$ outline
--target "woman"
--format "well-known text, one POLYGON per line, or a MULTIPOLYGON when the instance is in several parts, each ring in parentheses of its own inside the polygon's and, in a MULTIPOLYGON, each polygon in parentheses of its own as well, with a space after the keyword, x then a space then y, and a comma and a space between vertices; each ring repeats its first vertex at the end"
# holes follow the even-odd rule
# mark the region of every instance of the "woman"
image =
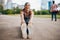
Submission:
POLYGON ((33 16, 34 14, 32 10, 30 10, 30 5, 27 1, 24 6, 24 8, 21 12, 21 16, 20 14, 21 18, 21 27, 23 38, 31 38, 31 29, 33 16))

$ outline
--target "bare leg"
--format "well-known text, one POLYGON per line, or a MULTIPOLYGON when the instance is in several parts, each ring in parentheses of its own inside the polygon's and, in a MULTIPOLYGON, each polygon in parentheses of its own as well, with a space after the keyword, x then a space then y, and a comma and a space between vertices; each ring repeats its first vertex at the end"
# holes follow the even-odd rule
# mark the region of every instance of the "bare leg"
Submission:
POLYGON ((23 23, 21 26, 22 34, 24 39, 25 38, 26 40, 27 37, 26 28, 27 30, 26 23, 23 23))
POLYGON ((28 26, 29 35, 27 36, 30 38, 32 38, 32 25, 33 24, 29 23, 28 26))

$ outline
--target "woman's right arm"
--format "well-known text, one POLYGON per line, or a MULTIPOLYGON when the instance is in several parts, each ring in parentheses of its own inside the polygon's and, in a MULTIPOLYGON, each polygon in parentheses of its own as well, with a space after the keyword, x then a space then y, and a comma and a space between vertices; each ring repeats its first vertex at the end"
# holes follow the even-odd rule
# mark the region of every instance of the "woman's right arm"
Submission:
POLYGON ((24 19, 23 11, 21 11, 20 14, 21 20, 21 24, 23 24, 25 22, 24 19))

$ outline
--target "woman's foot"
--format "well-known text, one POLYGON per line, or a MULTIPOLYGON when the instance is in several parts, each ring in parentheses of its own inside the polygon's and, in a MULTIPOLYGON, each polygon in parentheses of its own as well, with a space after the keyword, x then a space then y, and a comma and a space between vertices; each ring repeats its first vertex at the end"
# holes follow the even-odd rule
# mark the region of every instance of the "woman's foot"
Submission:
POLYGON ((30 38, 28 34, 27 39, 32 39, 31 36, 30 38))

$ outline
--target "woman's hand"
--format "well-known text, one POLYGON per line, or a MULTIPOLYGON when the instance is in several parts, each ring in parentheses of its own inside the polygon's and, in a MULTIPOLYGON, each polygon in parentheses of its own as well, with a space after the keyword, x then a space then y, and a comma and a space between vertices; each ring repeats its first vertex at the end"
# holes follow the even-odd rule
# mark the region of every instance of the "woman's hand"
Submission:
POLYGON ((29 23, 32 23, 32 21, 29 21, 29 23))
POLYGON ((21 26, 24 22, 25 24, 25 21, 21 21, 21 26))
POLYGON ((34 13, 31 9, 31 14, 29 23, 32 23, 33 18, 34 14, 34 13))

